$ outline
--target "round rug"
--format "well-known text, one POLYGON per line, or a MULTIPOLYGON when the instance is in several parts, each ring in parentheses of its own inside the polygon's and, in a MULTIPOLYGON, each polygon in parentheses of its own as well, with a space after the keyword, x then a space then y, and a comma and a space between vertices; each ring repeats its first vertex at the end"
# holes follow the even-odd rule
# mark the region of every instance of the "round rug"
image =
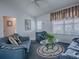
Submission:
POLYGON ((44 46, 38 47, 37 50, 37 54, 43 57, 50 58, 56 57, 65 51, 64 50, 64 49, 62 45, 60 45, 56 44, 53 49, 49 49, 47 50, 48 49, 44 46))

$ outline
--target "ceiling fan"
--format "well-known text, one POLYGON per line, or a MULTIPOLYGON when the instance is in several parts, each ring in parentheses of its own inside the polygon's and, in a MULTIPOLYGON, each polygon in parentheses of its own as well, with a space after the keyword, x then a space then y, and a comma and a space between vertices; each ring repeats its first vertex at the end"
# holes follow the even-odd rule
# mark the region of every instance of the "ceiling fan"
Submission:
POLYGON ((33 2, 37 7, 41 7, 40 6, 39 2, 45 1, 43 0, 32 0, 32 4, 33 2))

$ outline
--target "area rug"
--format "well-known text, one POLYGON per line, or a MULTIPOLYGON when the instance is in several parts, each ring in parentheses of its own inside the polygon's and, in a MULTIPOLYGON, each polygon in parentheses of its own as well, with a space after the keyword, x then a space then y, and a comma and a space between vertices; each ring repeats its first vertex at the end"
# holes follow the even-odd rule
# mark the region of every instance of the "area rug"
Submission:
POLYGON ((46 50, 48 49, 44 46, 41 46, 37 48, 37 54, 42 57, 51 58, 56 57, 62 53, 64 52, 64 47, 61 45, 56 44, 53 49, 50 49, 46 50))

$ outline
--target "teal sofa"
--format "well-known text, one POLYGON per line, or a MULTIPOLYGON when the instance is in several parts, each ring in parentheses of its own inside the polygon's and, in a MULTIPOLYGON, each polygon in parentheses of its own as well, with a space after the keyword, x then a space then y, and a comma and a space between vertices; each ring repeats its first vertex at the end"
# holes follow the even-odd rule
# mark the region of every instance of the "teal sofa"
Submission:
POLYGON ((19 46, 17 46, 13 45, 9 42, 8 37, 0 38, 0 59, 27 59, 28 56, 27 56, 29 53, 30 46, 31 44, 31 39, 30 41, 29 37, 24 37, 20 36, 20 38, 22 42, 19 46))

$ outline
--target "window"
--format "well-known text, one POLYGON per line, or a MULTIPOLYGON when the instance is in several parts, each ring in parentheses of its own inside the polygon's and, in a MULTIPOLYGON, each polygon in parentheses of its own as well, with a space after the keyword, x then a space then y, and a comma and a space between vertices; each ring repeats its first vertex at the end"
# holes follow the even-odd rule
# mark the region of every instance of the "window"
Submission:
POLYGON ((37 30, 41 30, 42 28, 42 21, 37 21, 37 30))
POLYGON ((63 28, 63 21, 59 20, 61 21, 53 21, 53 33, 58 34, 63 34, 64 33, 63 28))
POLYGON ((74 34, 79 35, 79 18, 75 18, 74 21, 74 34))
POLYGON ((66 19, 65 18, 64 23, 65 34, 72 34, 73 32, 73 19, 66 19))
POLYGON ((74 34, 79 35, 79 24, 74 24, 74 34))
POLYGON ((65 24, 65 34, 72 34, 73 30, 72 29, 72 24, 65 24))
POLYGON ((57 25, 59 24, 55 25, 53 25, 53 32, 57 34, 63 34, 63 25, 61 24, 57 25))
POLYGON ((60 20, 54 20, 53 23, 53 33, 56 34, 68 34, 79 35, 79 18, 75 17, 77 18, 70 19, 72 18, 65 19, 58 21, 60 20))

